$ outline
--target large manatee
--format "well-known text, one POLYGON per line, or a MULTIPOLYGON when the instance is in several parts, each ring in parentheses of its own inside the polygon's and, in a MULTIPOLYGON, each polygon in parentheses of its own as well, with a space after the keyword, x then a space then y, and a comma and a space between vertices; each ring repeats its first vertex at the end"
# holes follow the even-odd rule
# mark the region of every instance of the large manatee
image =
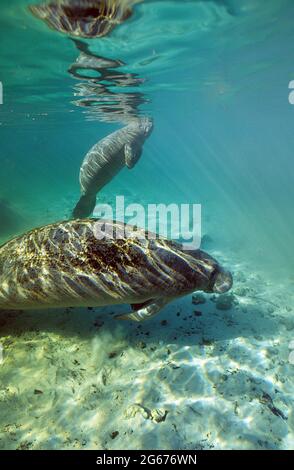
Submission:
POLYGON ((155 315, 165 305, 172 300, 198 290, 210 293, 224 293, 232 287, 232 276, 213 258, 202 250, 185 251, 182 245, 166 239, 161 239, 153 234, 122 223, 104 220, 87 219, 67 221, 46 226, 29 232, 8 242, 0 248, 0 309, 39 309, 53 307, 88 306, 103 306, 111 304, 131 304, 134 311, 118 318, 141 321, 155 315))

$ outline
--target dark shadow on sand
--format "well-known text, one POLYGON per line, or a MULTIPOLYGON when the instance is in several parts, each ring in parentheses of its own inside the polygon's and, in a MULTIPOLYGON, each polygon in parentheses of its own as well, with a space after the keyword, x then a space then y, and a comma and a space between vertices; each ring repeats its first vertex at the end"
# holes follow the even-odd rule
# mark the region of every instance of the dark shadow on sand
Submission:
POLYGON ((129 305, 111 306, 96 308, 74 308, 43 310, 34 310, 18 312, 0 310, 0 337, 10 334, 15 334, 19 335, 28 331, 54 332, 66 336, 79 336, 84 339, 96 336, 101 329, 111 331, 120 325, 129 339, 143 337, 146 343, 151 342, 162 341, 183 346, 214 343, 226 341, 239 337, 267 337, 274 336, 277 331, 279 324, 278 316, 267 314, 261 306, 253 303, 247 307, 246 314, 237 306, 225 311, 217 310, 215 303, 209 300, 203 305, 196 306, 192 305, 190 296, 178 300, 169 305, 157 316, 152 319, 142 323, 118 321, 113 317, 117 314, 130 311, 129 305))

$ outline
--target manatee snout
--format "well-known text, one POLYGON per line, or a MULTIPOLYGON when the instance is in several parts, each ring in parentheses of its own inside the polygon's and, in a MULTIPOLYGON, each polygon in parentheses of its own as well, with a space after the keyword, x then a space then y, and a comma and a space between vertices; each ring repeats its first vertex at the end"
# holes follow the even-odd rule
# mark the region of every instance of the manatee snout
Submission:
POLYGON ((148 117, 144 118, 141 118, 140 122, 140 126, 143 132, 145 137, 149 137, 153 130, 154 125, 152 119, 148 117))
POLYGON ((232 275, 229 271, 226 271, 222 269, 222 270, 218 271, 214 278, 213 286, 212 287, 212 291, 215 293, 221 294, 226 292, 230 290, 233 284, 233 280, 232 275))

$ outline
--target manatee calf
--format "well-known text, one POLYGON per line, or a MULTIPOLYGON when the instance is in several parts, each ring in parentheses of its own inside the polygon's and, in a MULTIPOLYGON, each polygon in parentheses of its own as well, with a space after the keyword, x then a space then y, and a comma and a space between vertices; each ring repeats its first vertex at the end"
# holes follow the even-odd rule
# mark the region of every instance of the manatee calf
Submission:
POLYGON ((133 312, 117 318, 142 321, 158 313, 161 308, 172 300, 198 290, 210 293, 224 293, 232 287, 232 276, 220 266, 216 260, 201 250, 185 251, 181 244, 165 239, 160 239, 151 234, 122 223, 104 220, 87 219, 67 221, 50 225, 33 230, 8 242, 0 248, 0 309, 36 309, 56 307, 103 306, 113 304, 132 304, 133 312), (101 233, 113 234, 117 239, 106 237, 99 239, 101 233))
POLYGON ((96 202, 96 195, 125 165, 130 169, 134 167, 141 155, 144 142, 149 136, 153 129, 153 123, 151 119, 146 118, 136 119, 128 125, 104 138, 91 148, 85 157, 80 170, 80 183, 82 195, 73 212, 73 217, 78 218, 88 217, 93 212, 96 202))

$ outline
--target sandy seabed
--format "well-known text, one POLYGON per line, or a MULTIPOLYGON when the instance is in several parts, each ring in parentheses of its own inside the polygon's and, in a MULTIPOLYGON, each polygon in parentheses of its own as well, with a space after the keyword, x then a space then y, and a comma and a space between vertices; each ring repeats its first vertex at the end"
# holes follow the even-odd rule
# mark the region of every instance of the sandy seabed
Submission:
MULTIPOLYGON (((294 300, 293 279, 289 279, 289 285, 266 282, 262 273, 253 272, 253 266, 237 264, 233 270, 235 282, 233 292, 219 296, 200 294, 179 299, 165 308, 160 315, 142 324, 116 321, 112 314, 129 311, 129 306, 86 309, 16 312, 0 312, 0 335, 4 354, 0 367, 0 449, 255 449, 294 449, 294 418, 293 401, 294 393, 293 366, 290 354, 294 331, 294 300)), ((212 252, 219 260, 222 255, 212 252)))

